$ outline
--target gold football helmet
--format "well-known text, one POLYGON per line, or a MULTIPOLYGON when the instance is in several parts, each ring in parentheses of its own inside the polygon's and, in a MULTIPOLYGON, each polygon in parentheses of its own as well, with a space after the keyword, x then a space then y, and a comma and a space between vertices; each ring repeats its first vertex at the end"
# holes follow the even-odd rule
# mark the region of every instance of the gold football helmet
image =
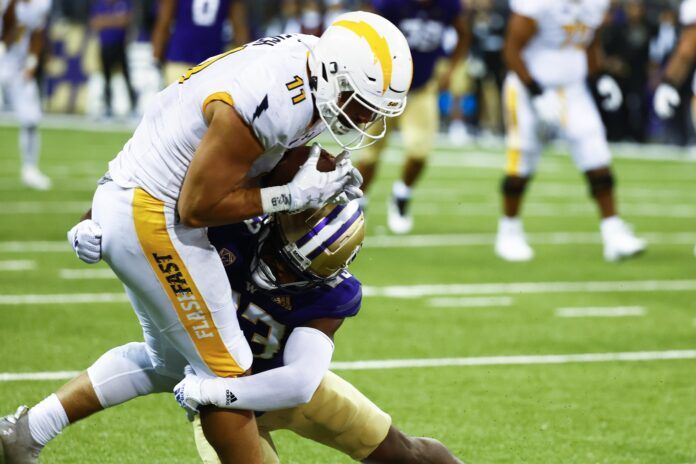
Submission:
POLYGON ((329 284, 352 262, 361 248, 365 233, 365 222, 363 213, 357 201, 353 201, 343 205, 328 205, 318 210, 308 210, 294 214, 282 213, 275 214, 260 233, 260 240, 252 263, 251 272, 252 281, 263 290, 303 291, 318 285, 329 284))

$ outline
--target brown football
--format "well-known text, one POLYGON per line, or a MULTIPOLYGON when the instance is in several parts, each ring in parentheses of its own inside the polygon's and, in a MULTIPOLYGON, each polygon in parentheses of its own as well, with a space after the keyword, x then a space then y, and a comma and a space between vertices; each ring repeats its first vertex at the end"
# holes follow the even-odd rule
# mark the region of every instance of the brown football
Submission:
MULTIPOLYGON (((270 172, 263 176, 263 184, 266 186, 275 186, 284 185, 290 182, 308 158, 311 146, 301 146, 286 151, 281 159, 278 163, 270 172)), ((317 169, 321 172, 329 172, 334 170, 336 165, 334 157, 323 148, 317 164, 317 169)))

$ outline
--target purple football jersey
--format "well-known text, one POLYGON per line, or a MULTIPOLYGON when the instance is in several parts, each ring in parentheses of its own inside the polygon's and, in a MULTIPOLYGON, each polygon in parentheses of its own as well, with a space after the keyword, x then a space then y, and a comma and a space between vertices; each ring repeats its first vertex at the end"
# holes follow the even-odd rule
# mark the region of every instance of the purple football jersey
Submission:
POLYGON ((225 45, 224 36, 224 26, 228 16, 231 0, 178 0, 175 20, 166 55, 167 60, 185 63, 197 64, 212 56, 222 53, 225 45))
MULTIPOLYGON (((92 5, 91 16, 109 16, 132 13, 132 5, 130 0, 98 0, 92 5)), ((99 35, 101 46, 113 45, 125 42, 126 36, 126 27, 110 27, 99 30, 99 35)))
POLYGON ((406 37, 413 57, 414 74, 411 89, 414 90, 419 88, 429 81, 433 74, 438 57, 445 55, 442 49, 443 35, 456 17, 460 15, 462 11, 461 0, 432 0, 428 1, 408 0, 371 0, 375 11, 396 25, 406 37))
POLYGON ((339 278, 334 286, 323 286, 314 288, 300 294, 269 293, 258 290, 249 280, 250 263, 258 244, 257 223, 250 221, 246 223, 210 228, 208 232, 208 237, 219 253, 225 267, 234 296, 238 299, 238 321, 254 354, 254 360, 252 368, 255 373, 282 366, 285 343, 292 330, 314 319, 327 318, 343 318, 355 316, 360 309, 362 298, 361 283, 347 271, 339 278))

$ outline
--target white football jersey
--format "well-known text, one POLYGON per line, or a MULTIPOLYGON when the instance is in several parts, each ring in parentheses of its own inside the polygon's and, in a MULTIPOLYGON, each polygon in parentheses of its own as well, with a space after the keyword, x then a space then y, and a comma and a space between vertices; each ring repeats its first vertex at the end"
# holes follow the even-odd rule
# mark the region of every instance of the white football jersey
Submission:
POLYGON ((185 176, 194 154, 207 128, 203 109, 212 101, 224 101, 232 105, 253 131, 265 150, 252 167, 248 177, 253 177, 271 170, 280 159, 287 148, 304 145, 324 130, 323 122, 311 124, 314 112, 307 68, 307 55, 318 39, 314 36, 289 34, 259 40, 209 59, 189 71, 155 97, 134 134, 115 159, 109 163, 109 172, 114 181, 124 188, 141 187, 153 196, 169 204, 176 203, 185 176))
POLYGON ((51 7, 51 0, 31 0, 27 1, 21 1, 15 2, 15 13, 17 24, 23 32, 18 40, 9 47, 8 54, 16 61, 23 62, 27 55, 29 50, 30 38, 32 32, 42 29, 46 24, 51 7))
POLYGON ((538 31, 523 51, 523 58, 528 69, 535 80, 543 87, 558 87, 572 84, 586 79, 588 71, 586 49, 592 41, 609 8, 609 0, 510 0, 511 10, 515 13, 532 19, 536 22, 538 31))

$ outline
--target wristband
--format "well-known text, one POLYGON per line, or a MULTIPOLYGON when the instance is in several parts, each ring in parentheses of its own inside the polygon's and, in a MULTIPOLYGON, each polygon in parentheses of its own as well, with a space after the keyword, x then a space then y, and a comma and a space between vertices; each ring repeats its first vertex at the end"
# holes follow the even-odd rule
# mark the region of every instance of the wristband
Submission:
POLYGON ((541 95, 543 92, 543 90, 539 83, 536 80, 532 79, 530 83, 526 86, 531 95, 535 97, 541 95))
POLYGON ((285 184, 284 186, 280 186, 261 188, 260 191, 263 212, 268 214, 290 210, 291 204, 291 196, 289 187, 285 184))

